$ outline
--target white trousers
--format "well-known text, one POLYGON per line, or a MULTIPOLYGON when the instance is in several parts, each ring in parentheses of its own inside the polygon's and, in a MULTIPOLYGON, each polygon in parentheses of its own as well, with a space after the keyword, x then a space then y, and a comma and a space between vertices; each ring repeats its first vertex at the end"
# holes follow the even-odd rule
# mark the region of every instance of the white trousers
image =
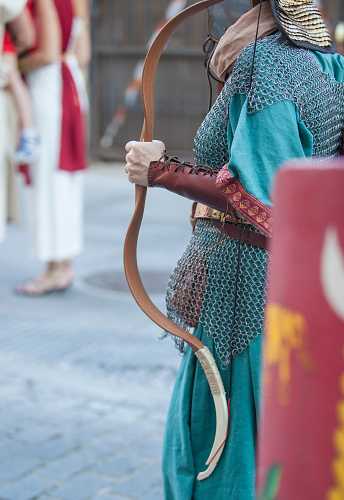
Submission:
POLYGON ((28 218, 32 255, 43 261, 57 261, 71 258, 77 255, 82 249, 83 211, 83 181, 84 175, 82 171, 72 173, 64 171, 58 169, 61 143, 62 97, 62 87, 61 66, 59 62, 30 73, 28 80, 34 113, 35 123, 41 138, 41 144, 39 160, 31 166, 32 184, 27 187, 28 209, 28 218))

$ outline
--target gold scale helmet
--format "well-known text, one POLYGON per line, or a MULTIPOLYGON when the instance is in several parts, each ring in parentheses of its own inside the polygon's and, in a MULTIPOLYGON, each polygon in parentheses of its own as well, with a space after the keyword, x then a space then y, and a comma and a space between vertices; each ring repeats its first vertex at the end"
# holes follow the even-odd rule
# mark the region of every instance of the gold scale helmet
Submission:
POLYGON ((312 0, 270 0, 272 10, 278 28, 281 33, 296 46, 308 49, 315 50, 326 53, 335 53, 336 49, 331 39, 330 34, 319 10, 312 0))

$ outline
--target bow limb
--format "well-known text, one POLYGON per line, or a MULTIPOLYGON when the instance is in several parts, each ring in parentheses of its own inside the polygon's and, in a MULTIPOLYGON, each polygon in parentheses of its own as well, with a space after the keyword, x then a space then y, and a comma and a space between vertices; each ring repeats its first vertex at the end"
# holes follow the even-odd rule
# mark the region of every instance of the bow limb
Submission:
MULTIPOLYGON (((136 184, 135 189, 135 210, 127 232, 124 247, 124 268, 128 284, 132 294, 139 306, 151 320, 164 330, 182 339, 193 349, 203 368, 209 383, 214 400, 216 415, 216 431, 214 444, 207 463, 208 469, 197 476, 199 480, 205 479, 212 473, 221 455, 227 435, 228 419, 228 410, 225 392, 219 371, 212 355, 207 347, 196 337, 173 322, 162 313, 150 299, 144 287, 139 273, 137 261, 137 242, 144 211, 147 188, 136 184)), ((154 84, 157 65, 164 48, 173 34, 184 21, 193 15, 224 0, 204 0, 190 6, 166 23, 155 39, 146 57, 142 75, 142 96, 144 112, 144 122, 140 141, 152 141, 153 137, 154 117, 154 84)))

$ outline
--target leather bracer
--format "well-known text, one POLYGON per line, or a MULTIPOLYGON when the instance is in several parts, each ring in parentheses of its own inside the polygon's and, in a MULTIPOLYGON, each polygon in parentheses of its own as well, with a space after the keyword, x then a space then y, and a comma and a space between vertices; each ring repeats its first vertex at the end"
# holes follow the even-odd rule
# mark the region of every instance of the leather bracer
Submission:
POLYGON ((175 157, 165 155, 159 160, 150 163, 148 174, 148 187, 162 187, 168 190, 191 200, 198 202, 225 213, 231 212, 232 208, 225 197, 216 186, 216 174, 211 167, 200 165, 193 165, 187 162, 181 162, 175 157))

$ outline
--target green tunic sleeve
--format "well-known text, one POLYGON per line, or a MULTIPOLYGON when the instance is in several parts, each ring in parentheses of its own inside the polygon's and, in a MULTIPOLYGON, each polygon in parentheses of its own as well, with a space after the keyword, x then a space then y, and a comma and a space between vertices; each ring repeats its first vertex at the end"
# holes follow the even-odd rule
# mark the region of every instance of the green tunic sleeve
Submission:
POLYGON ((276 172, 283 163, 292 159, 312 156, 313 137, 299 117, 297 109, 291 101, 280 101, 252 114, 247 114, 247 96, 235 94, 232 99, 230 106, 230 118, 227 132, 229 152, 230 152, 228 168, 232 175, 238 178, 245 189, 256 198, 267 206, 272 207, 271 190, 276 172))

